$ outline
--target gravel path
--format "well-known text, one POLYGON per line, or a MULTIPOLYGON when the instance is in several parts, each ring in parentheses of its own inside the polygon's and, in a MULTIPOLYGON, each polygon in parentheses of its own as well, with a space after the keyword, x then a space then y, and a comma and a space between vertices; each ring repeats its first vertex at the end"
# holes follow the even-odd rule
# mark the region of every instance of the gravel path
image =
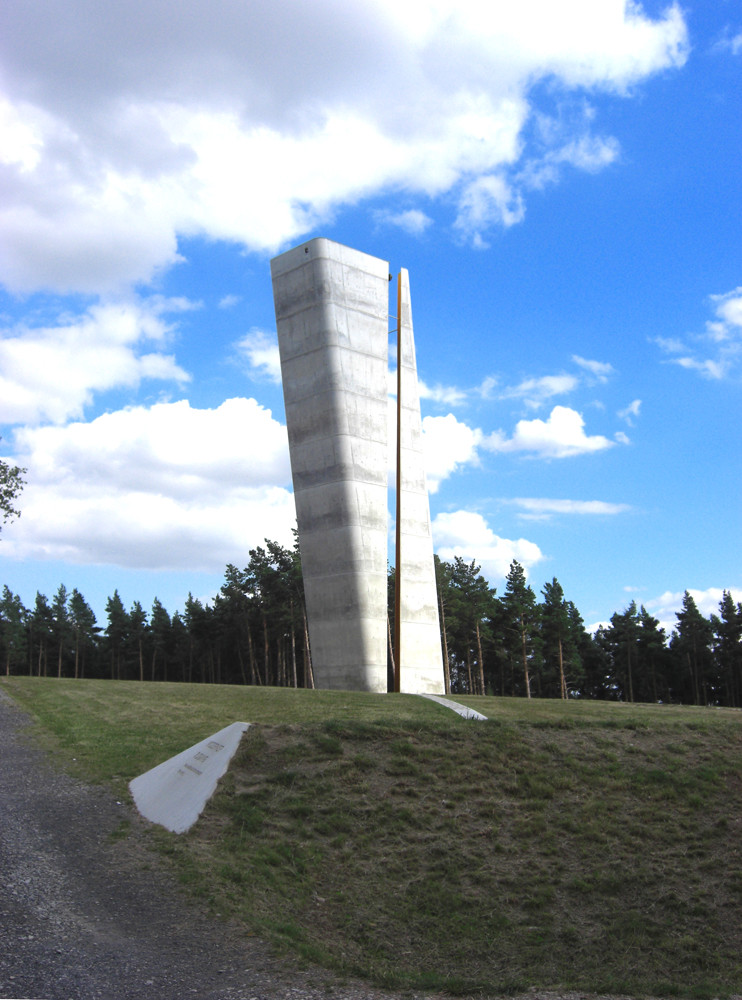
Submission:
POLYGON ((156 854, 147 848, 141 822, 129 803, 116 802, 105 789, 88 786, 58 771, 47 755, 32 744, 29 718, 0 690, 0 999, 89 1000, 96 998, 178 1000, 327 1000, 390 1000, 392 995, 355 983, 339 983, 321 970, 301 970, 275 957, 263 942, 215 919, 185 897, 156 854), (131 821, 135 833, 115 843, 110 836, 124 819, 131 821))

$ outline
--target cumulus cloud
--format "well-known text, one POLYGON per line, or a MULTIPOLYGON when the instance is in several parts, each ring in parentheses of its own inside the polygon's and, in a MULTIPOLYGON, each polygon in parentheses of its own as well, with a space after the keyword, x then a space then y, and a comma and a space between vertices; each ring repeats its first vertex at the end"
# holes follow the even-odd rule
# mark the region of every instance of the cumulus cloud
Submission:
POLYGON ((228 562, 248 561, 248 549, 269 536, 290 545, 294 511, 285 427, 253 399, 229 399, 216 409, 194 410, 187 401, 132 408, 102 415, 89 423, 72 423, 64 427, 25 428, 16 432, 17 453, 28 470, 23 515, 4 537, 4 554, 14 558, 64 559, 76 563, 107 563, 140 568, 219 570, 228 562))
MULTIPOLYGON (((516 224, 526 212, 518 163, 530 159, 523 128, 534 112, 533 85, 547 78, 564 88, 625 93, 652 73, 684 63, 688 49, 686 25, 677 3, 652 19, 636 3, 528 0, 513 6, 458 0, 425 0, 401 6, 396 0, 352 0, 340 10, 334 0, 298 5, 290 0, 215 1, 207 6, 194 0, 154 0, 100 5, 96 0, 41 0, 1 6, 0 56, 3 67, 3 207, 0 211, 0 278, 10 289, 108 292, 151 277, 178 260, 178 237, 199 235, 236 242, 252 250, 273 251, 331 217, 338 208, 390 189, 404 192, 409 206, 397 222, 418 229, 426 225, 424 213, 409 200, 447 195, 455 213, 454 227, 463 238, 483 246, 490 226, 516 224)), ((569 163, 582 170, 598 170, 615 158, 615 141, 583 130, 538 155, 549 166, 569 163)))
POLYGON ((473 559, 480 565, 485 576, 492 582, 504 580, 514 559, 527 571, 545 558, 537 544, 522 538, 515 540, 505 539, 495 534, 480 513, 463 510, 439 513, 432 522, 432 531, 435 549, 442 560, 452 561, 457 555, 469 561, 473 559))
POLYGON ((452 414, 439 417, 427 416, 422 420, 424 460, 429 493, 436 493, 442 481, 463 465, 478 463, 477 448, 482 439, 482 431, 457 420, 452 414))
POLYGON ((707 322, 703 333, 689 335, 685 338, 655 338, 655 342, 668 357, 668 361, 688 370, 695 371, 706 378, 716 380, 739 376, 742 368, 742 285, 729 292, 708 297, 714 305, 715 319, 707 322))
POLYGON ((163 316, 192 307, 185 299, 152 299, 141 302, 105 303, 91 306, 82 316, 61 318, 56 326, 32 327, 21 325, 0 331, 0 422, 11 424, 44 421, 62 422, 72 417, 80 417, 96 392, 122 387, 135 388, 144 380, 171 381, 181 385, 190 381, 190 375, 177 365, 173 356, 159 351, 144 351, 145 345, 167 344, 172 329, 163 316))
POLYGON ((585 423, 582 415, 573 409, 556 405, 547 419, 521 420, 517 423, 512 437, 508 438, 503 431, 496 431, 484 438, 482 442, 482 446, 493 452, 523 452, 546 458, 562 458, 600 451, 612 446, 614 442, 601 435, 588 436, 585 432, 585 423))
MULTIPOLYGON (((658 597, 645 602, 645 606, 654 617, 658 618, 668 634, 677 629, 677 621, 676 614, 682 610, 684 592, 677 592, 667 591, 658 597)), ((702 615, 706 617, 719 614, 719 605, 722 599, 724 589, 729 590, 735 603, 742 602, 742 589, 733 587, 721 588, 710 587, 704 590, 688 588, 688 592, 693 599, 702 615)))

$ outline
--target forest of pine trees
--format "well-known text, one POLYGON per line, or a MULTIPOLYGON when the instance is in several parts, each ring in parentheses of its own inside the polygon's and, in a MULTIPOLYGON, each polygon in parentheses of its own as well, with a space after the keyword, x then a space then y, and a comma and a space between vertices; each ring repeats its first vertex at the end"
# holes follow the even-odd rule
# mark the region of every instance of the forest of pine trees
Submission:
MULTIPOLYGON (((580 614, 555 578, 537 594, 527 582, 523 567, 513 561, 501 597, 491 588, 476 564, 457 557, 450 563, 435 558, 446 688, 448 692, 528 697, 585 698, 742 707, 742 606, 725 590, 717 614, 705 618, 686 590, 675 628, 669 637, 647 610, 633 602, 593 636, 586 631, 580 614)), ((228 564, 222 588, 210 604, 189 595, 183 611, 170 615, 157 598, 149 612, 137 601, 127 611, 117 591, 106 601, 106 623, 99 623, 82 594, 61 585, 51 601, 39 592, 31 609, 5 585, 0 603, 0 669, 4 674, 310 687, 314 686, 299 553, 266 540, 266 546, 251 550, 249 565, 243 569, 228 564)), ((392 598, 389 608, 391 629, 394 610, 392 598)))

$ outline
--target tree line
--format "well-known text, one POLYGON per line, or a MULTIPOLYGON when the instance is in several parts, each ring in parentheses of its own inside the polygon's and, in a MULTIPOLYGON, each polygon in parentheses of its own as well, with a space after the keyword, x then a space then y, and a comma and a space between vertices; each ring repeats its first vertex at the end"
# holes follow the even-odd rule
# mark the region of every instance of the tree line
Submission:
MULTIPOLYGON (((742 707, 742 606, 725 590, 717 613, 705 618, 687 591, 670 637, 645 607, 631 604, 591 636, 573 602, 567 600, 556 577, 537 594, 527 582, 523 566, 513 561, 501 596, 491 587, 474 561, 445 561, 435 558, 446 692, 532 697, 585 698, 742 707)), ((0 602, 0 660, 5 673, 51 676, 314 687, 314 681, 299 552, 267 540, 265 546, 251 549, 248 567, 227 566, 222 586, 211 603, 188 595, 183 611, 170 614, 156 597, 149 612, 136 600, 128 611, 116 590, 105 605, 106 621, 100 624, 81 592, 61 585, 51 601, 40 592, 30 609, 5 585, 0 602)), ((389 635, 394 631, 394 568, 389 569, 389 635)), ((390 643, 388 668, 391 681, 394 667, 390 643)))

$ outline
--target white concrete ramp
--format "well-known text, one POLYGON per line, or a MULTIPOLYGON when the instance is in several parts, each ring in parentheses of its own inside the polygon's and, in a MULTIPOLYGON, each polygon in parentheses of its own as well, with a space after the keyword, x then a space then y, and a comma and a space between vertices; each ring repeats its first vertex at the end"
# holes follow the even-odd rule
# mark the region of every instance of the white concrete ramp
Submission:
POLYGON ((224 774, 249 723, 235 722, 131 781, 129 787, 138 810, 147 819, 175 833, 184 833, 195 823, 214 792, 219 780, 224 774))
POLYGON ((488 721, 486 716, 469 707, 448 698, 428 693, 421 693, 420 696, 436 702, 454 711, 461 716, 466 719, 482 721, 488 721))

